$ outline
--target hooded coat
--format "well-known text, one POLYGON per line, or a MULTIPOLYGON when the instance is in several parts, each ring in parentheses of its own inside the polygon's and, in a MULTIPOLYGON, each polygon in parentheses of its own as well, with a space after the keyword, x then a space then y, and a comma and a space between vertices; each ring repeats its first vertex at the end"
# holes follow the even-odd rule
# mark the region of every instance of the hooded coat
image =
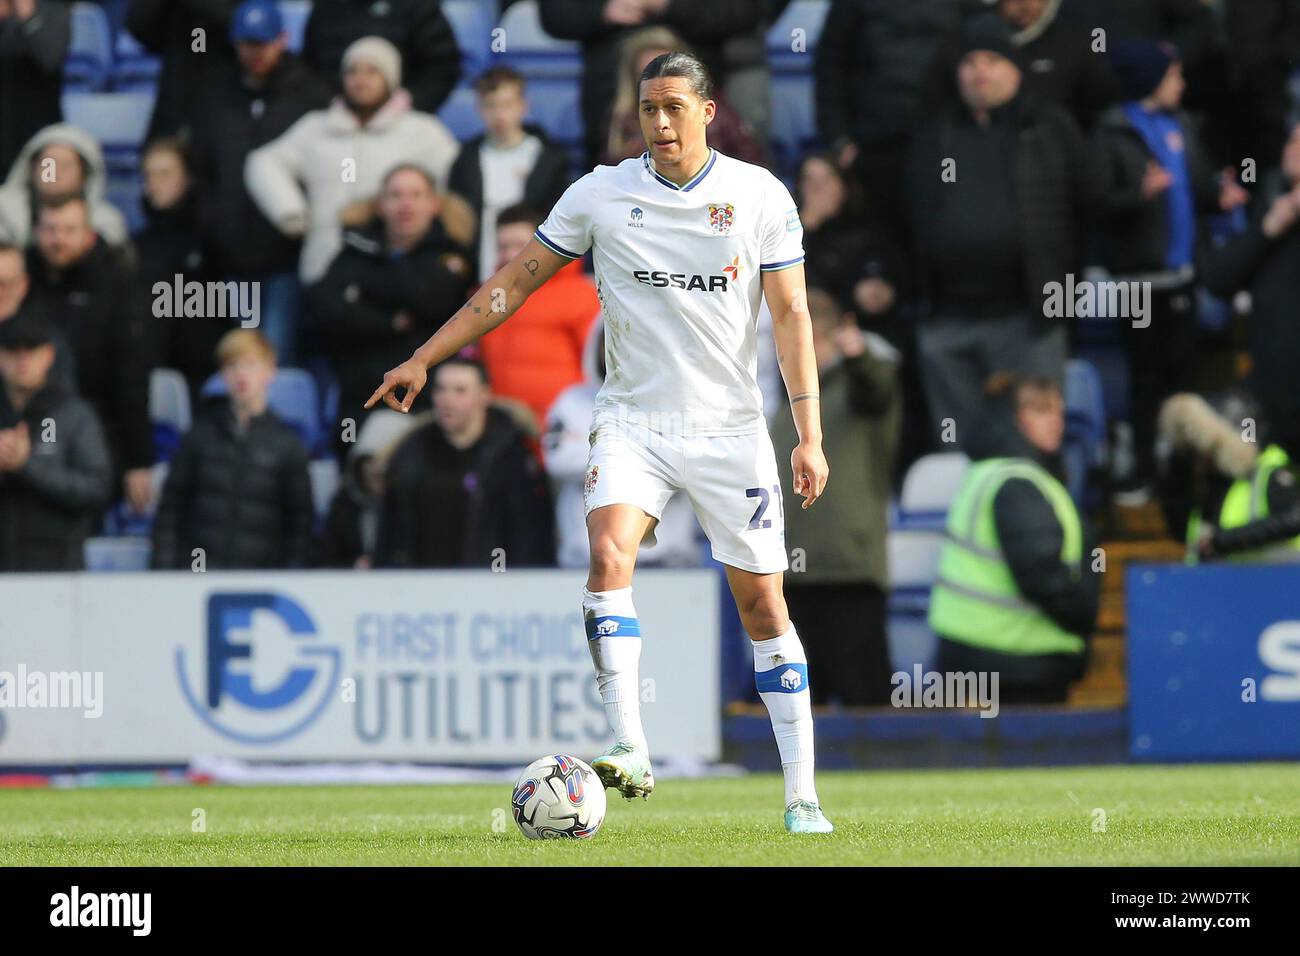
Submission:
POLYGON ((24 247, 31 242, 34 212, 30 183, 32 158, 49 143, 68 144, 84 159, 87 170, 83 192, 89 209, 91 225, 104 241, 112 246, 121 246, 129 237, 125 218, 107 199, 107 171, 102 151, 96 139, 88 132, 71 124, 59 123, 41 130, 24 145, 12 164, 0 192, 0 238, 24 247))

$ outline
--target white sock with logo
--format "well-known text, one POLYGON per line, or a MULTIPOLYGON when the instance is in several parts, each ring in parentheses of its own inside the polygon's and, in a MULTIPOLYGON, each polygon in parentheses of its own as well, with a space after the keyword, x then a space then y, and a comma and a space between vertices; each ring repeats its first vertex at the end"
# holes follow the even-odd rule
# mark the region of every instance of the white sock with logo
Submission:
POLYGON ((609 723, 617 741, 629 744, 648 753, 648 747, 639 712, 639 687, 638 668, 642 645, 639 622, 631 598, 631 586, 625 588, 594 592, 584 587, 583 598, 584 621, 591 655, 595 666, 598 688, 609 723))
POLYGON ((814 783, 814 739, 806 657, 804 649, 792 622, 786 632, 769 640, 753 641, 755 681, 761 697, 769 712, 784 772, 786 807, 800 800, 818 804, 814 783))

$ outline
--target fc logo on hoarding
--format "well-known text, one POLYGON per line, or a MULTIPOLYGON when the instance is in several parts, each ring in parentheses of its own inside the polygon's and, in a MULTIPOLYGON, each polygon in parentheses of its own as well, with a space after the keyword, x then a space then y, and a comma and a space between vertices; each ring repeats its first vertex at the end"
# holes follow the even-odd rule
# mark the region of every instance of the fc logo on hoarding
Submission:
POLYGON ((219 593, 208 596, 205 667, 200 670, 196 661, 187 665, 184 647, 176 650, 177 678, 188 705, 205 724, 228 739, 250 744, 271 744, 294 737, 321 715, 339 681, 340 648, 321 643, 315 625, 304 609, 290 598, 270 593, 219 593))

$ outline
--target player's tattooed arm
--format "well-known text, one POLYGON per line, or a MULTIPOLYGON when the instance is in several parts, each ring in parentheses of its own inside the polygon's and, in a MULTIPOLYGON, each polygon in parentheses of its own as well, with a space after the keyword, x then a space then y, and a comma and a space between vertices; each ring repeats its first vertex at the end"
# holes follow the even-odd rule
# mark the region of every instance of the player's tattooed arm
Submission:
POLYGON ((536 276, 539 268, 539 263, 537 259, 533 258, 529 258, 523 263, 525 270, 529 272, 530 275, 536 276))
POLYGON ((814 399, 819 400, 819 393, 813 392, 804 392, 790 397, 790 404, 793 405, 803 401, 814 399))

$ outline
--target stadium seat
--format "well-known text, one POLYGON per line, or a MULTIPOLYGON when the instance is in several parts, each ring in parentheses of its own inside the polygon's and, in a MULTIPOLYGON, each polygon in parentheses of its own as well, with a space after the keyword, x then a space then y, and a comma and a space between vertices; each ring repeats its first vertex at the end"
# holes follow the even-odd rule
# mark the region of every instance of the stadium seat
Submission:
MULTIPOLYGON (((269 388, 268 405, 282 420, 296 431, 310 450, 315 450, 322 437, 322 429, 319 417, 320 409, 315 381, 308 371, 296 368, 280 368, 269 388)), ((225 382, 219 373, 214 373, 202 386, 200 396, 205 397, 228 394, 225 382)))
POLYGON ((830 6, 830 0, 794 0, 768 31, 766 39, 767 59, 773 73, 812 73, 812 57, 820 38, 825 18, 830 6), (792 49, 796 29, 804 31, 802 37, 803 48, 800 52, 792 49))
POLYGON ((541 24, 537 3, 533 0, 521 0, 508 7, 501 19, 500 24, 504 31, 505 48, 502 53, 503 59, 526 76, 530 81, 540 77, 578 79, 582 71, 581 46, 575 41, 557 40, 546 33, 541 24))
POLYGON ((115 91, 151 91, 155 88, 161 69, 161 62, 159 58, 150 53, 126 30, 120 30, 116 36, 112 74, 112 84, 115 91))
POLYGON ((117 171, 109 175, 106 190, 106 197, 110 203, 118 209, 126 219, 129 234, 134 234, 146 225, 146 221, 142 204, 142 186, 138 173, 117 171))
POLYGON ((291 52, 298 53, 302 50, 306 24, 311 12, 312 6, 310 0, 281 0, 277 5, 283 18, 285 31, 288 35, 288 48, 291 52))
POLYGON ((469 78, 476 77, 491 65, 491 32, 495 28, 498 17, 496 0, 442 0, 441 9, 453 29, 462 58, 462 75, 469 78))
POLYGON ((1086 360, 1076 358, 1066 361, 1064 391, 1066 426, 1062 455, 1069 490, 1074 500, 1082 506, 1086 504, 1087 479, 1091 470, 1103 464, 1106 456, 1107 418, 1101 376, 1096 368, 1086 360))
POLYGON ((154 94, 148 90, 116 93, 64 93, 62 103, 65 120, 91 133, 101 142, 110 175, 118 173, 135 175, 137 171, 139 150, 145 138, 153 108, 154 94))
POLYGON ((541 126, 556 141, 571 148, 579 145, 583 137, 584 124, 582 120, 579 82, 575 80, 546 78, 542 79, 530 79, 527 92, 530 110, 527 119, 541 126))
POLYGON ((890 585, 890 590, 887 601, 888 637, 891 665, 895 671, 909 671, 913 665, 919 663, 927 670, 932 665, 937 649, 937 641, 927 622, 930 592, 936 575, 939 556, 945 540, 944 533, 931 530, 890 530, 886 540, 890 585))
POLYGON ((94 93, 105 88, 113 62, 112 33, 107 15, 101 7, 90 3, 73 3, 70 14, 70 38, 69 51, 63 67, 65 90, 94 93))
POLYGON ((144 537, 93 537, 86 540, 84 546, 84 557, 87 571, 104 572, 144 571, 149 569, 151 550, 151 541, 144 537))
POLYGON ((456 138, 463 143, 483 132, 484 126, 476 107, 476 95, 472 88, 462 86, 455 89, 438 111, 438 116, 456 138))
POLYGON ((149 396, 149 416, 152 424, 155 450, 155 461, 169 461, 180 441, 181 436, 189 429, 191 422, 190 396, 188 386, 182 374, 174 369, 156 368, 151 372, 149 396))
POLYGON ((310 461, 308 466, 314 510, 318 520, 325 516, 339 487, 341 478, 339 464, 333 459, 318 459, 310 461))
POLYGON ((816 145, 818 136, 815 121, 814 84, 811 74, 773 75, 771 82, 771 99, 772 117, 771 132, 772 144, 788 174, 793 176, 803 155, 816 145))
POLYGON ((926 454, 913 463, 904 477, 898 512, 898 528, 903 529, 942 529, 946 518, 947 509, 963 480, 970 464, 969 457, 960 452, 926 454))
POLYGON ((120 500, 110 507, 106 515, 103 527, 105 535, 135 537, 147 537, 151 534, 154 518, 169 470, 169 463, 159 462, 153 466, 151 475, 154 494, 153 500, 148 510, 143 514, 138 514, 131 509, 125 500, 120 500))

